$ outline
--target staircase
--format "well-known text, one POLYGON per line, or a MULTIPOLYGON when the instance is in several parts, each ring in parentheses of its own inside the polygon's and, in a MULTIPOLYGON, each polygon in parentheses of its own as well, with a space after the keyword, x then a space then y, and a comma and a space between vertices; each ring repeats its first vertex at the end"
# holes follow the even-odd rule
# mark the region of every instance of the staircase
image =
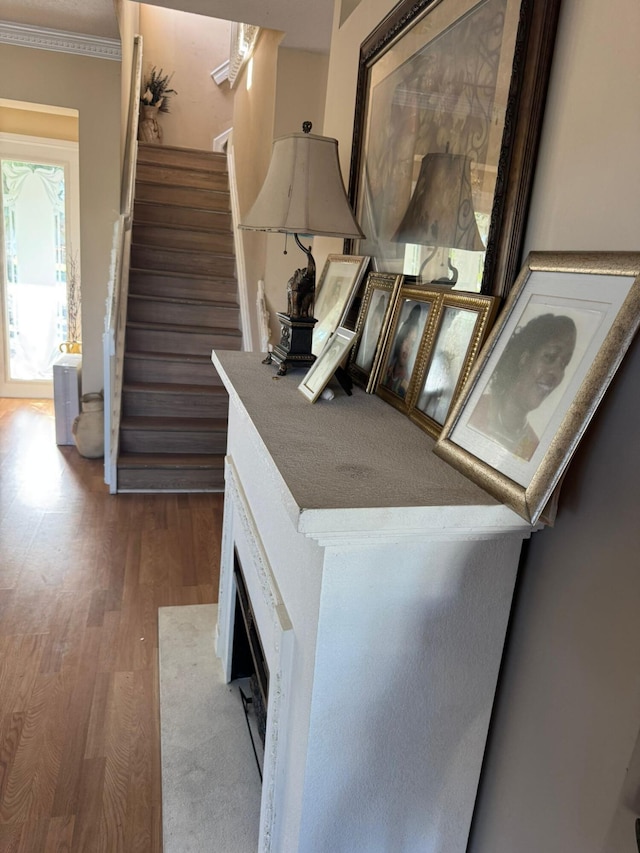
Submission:
POLYGON ((226 448, 228 396, 211 362, 211 348, 238 350, 242 347, 225 154, 140 143, 138 154, 133 222, 118 464, 118 491, 221 491, 223 487, 223 461, 226 448))

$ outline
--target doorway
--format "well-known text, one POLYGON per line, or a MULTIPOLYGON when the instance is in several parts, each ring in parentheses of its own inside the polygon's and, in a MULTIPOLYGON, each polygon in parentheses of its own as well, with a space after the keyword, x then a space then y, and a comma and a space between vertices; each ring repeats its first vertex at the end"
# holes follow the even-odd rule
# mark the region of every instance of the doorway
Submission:
POLYGON ((69 340, 80 340, 80 311, 79 164, 78 141, 0 133, 0 190, 3 213, 1 235, 3 266, 0 287, 0 397, 52 397, 52 366, 61 353, 60 346, 69 340))

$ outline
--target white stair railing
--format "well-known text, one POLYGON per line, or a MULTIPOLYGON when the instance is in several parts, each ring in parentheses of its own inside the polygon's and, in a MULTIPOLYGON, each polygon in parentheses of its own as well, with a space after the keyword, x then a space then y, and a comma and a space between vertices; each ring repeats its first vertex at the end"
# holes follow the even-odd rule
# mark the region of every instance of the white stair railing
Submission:
POLYGON ((139 105, 142 76, 142 37, 136 34, 134 42, 129 104, 122 175, 120 215, 114 226, 114 230, 103 338, 104 404, 104 478, 112 494, 117 492, 117 460, 118 456, 127 300, 136 163, 139 105))

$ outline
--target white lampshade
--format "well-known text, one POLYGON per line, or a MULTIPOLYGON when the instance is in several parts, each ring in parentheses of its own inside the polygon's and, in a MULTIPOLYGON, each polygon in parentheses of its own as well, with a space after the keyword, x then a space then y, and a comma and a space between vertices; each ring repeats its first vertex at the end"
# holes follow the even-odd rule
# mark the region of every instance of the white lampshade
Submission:
POLYGON ((337 140, 307 133, 297 133, 276 139, 273 144, 272 155, 268 173, 257 199, 239 227, 243 229, 299 234, 311 236, 317 235, 347 238, 360 238, 364 236, 353 214, 346 195, 339 164, 337 140))

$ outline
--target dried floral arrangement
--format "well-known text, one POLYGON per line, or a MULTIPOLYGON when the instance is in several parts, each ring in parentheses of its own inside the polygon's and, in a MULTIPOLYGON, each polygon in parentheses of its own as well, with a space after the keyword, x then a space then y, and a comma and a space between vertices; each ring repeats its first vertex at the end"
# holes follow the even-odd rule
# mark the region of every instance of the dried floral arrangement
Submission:
POLYGON ((142 104, 146 106, 151 106, 158 105, 161 112, 169 112, 169 100, 171 95, 178 94, 176 90, 170 87, 170 83, 174 73, 168 74, 164 74, 163 69, 158 70, 154 65, 144 82, 143 93, 140 99, 142 104))
POLYGON ((81 338, 80 312, 81 308, 80 283, 80 273, 79 268, 78 253, 71 250, 67 257, 67 311, 68 323, 67 336, 69 342, 80 342, 81 338))

